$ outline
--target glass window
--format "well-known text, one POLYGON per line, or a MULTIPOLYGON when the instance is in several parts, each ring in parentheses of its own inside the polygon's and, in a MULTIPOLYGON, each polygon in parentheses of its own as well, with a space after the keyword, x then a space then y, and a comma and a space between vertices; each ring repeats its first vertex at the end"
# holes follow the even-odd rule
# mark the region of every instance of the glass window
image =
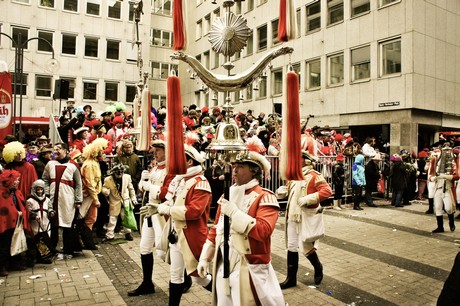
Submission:
POLYGON ((257 51, 265 50, 267 47, 267 25, 265 24, 257 29, 258 37, 258 49, 257 51))
POLYGON ((209 69, 210 67, 210 53, 211 52, 207 51, 203 53, 203 57, 204 63, 205 68, 209 69))
POLYGON ((273 71, 272 72, 272 77, 271 75, 272 83, 272 95, 279 95, 283 93, 283 70, 281 69, 277 69, 273 71))
POLYGON ((351 16, 353 17, 370 11, 370 0, 351 0, 351 16))
POLYGON ((51 97, 51 95, 52 77, 48 76, 41 76, 37 75, 36 77, 35 84, 36 97, 51 97))
POLYGON ((107 59, 119 60, 119 48, 120 42, 118 41, 111 40, 107 40, 107 53, 106 55, 107 59))
POLYGON ((307 83, 306 85, 307 89, 319 88, 321 85, 321 60, 319 59, 315 59, 317 60, 313 60, 306 63, 307 75, 307 83))
POLYGON ((105 85, 105 101, 117 101, 118 99, 118 83, 110 82, 106 82, 105 85))
POLYGON ((296 38, 300 37, 301 35, 301 10, 300 8, 296 10, 296 38))
POLYGON ((198 20, 196 23, 196 40, 200 39, 202 35, 202 20, 198 20))
POLYGON ((83 83, 83 99, 86 100, 96 100, 97 96, 97 85, 98 85, 96 81, 90 81, 84 80, 83 83))
POLYGON ((351 50, 351 54, 352 76, 353 81, 359 80, 366 79, 370 78, 370 46, 366 46, 364 47, 358 48, 351 50))
POLYGON ((247 3, 247 11, 250 11, 254 9, 254 0, 248 0, 247 3))
POLYGON ((298 75, 299 84, 299 88, 300 90, 301 80, 301 67, 300 63, 294 63, 296 64, 292 64, 293 71, 298 75))
POLYGON ((253 98, 253 90, 252 86, 247 86, 246 89, 246 100, 252 100, 253 98))
POLYGON ((51 32, 44 31, 38 30, 38 37, 47 40, 50 44, 49 44, 44 41, 40 39, 38 41, 38 51, 48 52, 52 52, 52 50, 51 45, 52 47, 53 41, 53 33, 51 32))
POLYGON ((161 44, 161 30, 156 29, 152 28, 151 29, 151 45, 156 46, 160 46, 161 44))
POLYGON ((158 95, 151 95, 152 103, 153 106, 157 107, 166 106, 166 96, 158 95))
POLYGON ((85 56, 88 57, 98 57, 98 38, 94 38, 86 37, 85 40, 85 56))
POLYGON ((246 55, 251 55, 253 52, 253 33, 251 30, 251 33, 249 37, 248 36, 247 45, 247 50, 246 55))
POLYGON ((344 58, 343 54, 337 54, 339 55, 328 56, 329 85, 334 85, 341 84, 343 83, 344 75, 344 58))
POLYGON ((136 44, 131 42, 127 42, 126 47, 127 47, 126 52, 126 58, 128 62, 137 62, 138 56, 138 52, 137 54, 138 48, 136 44))
POLYGON ((211 28, 211 18, 210 14, 209 14, 204 17, 204 35, 208 35, 211 28))
POLYGON ((167 79, 169 74, 170 69, 169 64, 163 63, 162 62, 161 67, 160 78, 163 79, 167 79))
POLYGON ((265 98, 267 95, 267 78, 260 78, 259 85, 258 98, 265 98))
POLYGON ((157 62, 155 62, 151 61, 150 64, 151 74, 151 78, 157 79, 161 78, 161 73, 160 69, 161 63, 157 62))
POLYGON ((19 73, 17 76, 18 80, 17 78, 16 83, 14 83, 15 79, 14 78, 14 73, 12 73, 12 86, 13 94, 18 94, 27 95, 28 78, 28 74, 22 74, 22 82, 21 82, 19 78, 19 73), (21 86, 22 83, 22 87, 21 86))
POLYGON ((64 0, 64 4, 63 7, 64 11, 78 12, 78 0, 64 0))
POLYGON ((318 29, 321 27, 321 10, 320 1, 311 4, 306 7, 306 32, 308 33, 318 29))
POLYGON ((76 55, 76 35, 64 34, 62 34, 62 54, 65 54, 76 55))
POLYGON ((135 85, 126 85, 126 94, 125 99, 126 103, 130 103, 134 102, 134 99, 137 93, 137 86, 135 85))
POLYGON ((218 68, 220 64, 220 58, 219 53, 217 53, 213 51, 214 57, 213 68, 218 68))
POLYGON ((110 18, 117 19, 121 19, 121 2, 117 1, 114 1, 110 2, 109 0, 108 13, 108 17, 110 18))
POLYGON ((342 21, 344 17, 343 16, 343 0, 328 0, 328 25, 329 25, 342 21))
POLYGON ((379 0, 379 7, 380 7, 391 4, 392 3, 399 2, 402 0, 379 0))
POLYGON ((172 47, 172 43, 173 37, 172 32, 164 31, 162 31, 162 45, 163 47, 167 47, 171 48, 172 47))
POLYGON ((54 0, 40 0, 39 3, 39 5, 43 7, 54 8, 54 0))
POLYGON ((272 21, 271 25, 272 29, 272 45, 276 45, 280 43, 280 41, 278 39, 278 29, 279 19, 275 19, 277 20, 272 21))
POLYGON ((152 8, 154 13, 158 14, 167 15, 171 15, 171 0, 154 0, 153 2, 153 6, 152 8))
MULTIPOLYGON (((135 21, 135 3, 129 2, 129 10, 128 17, 129 21, 135 21)), ((137 4, 136 5, 137 7, 137 4)))
POLYGON ((86 11, 87 14, 92 15, 99 16, 100 14, 100 0, 87 0, 86 11))
POLYGON ((12 27, 12 38, 13 38, 15 42, 12 42, 14 48, 17 48, 19 46, 16 44, 20 44, 23 48, 23 49, 28 49, 28 42, 24 44, 23 43, 28 40, 28 33, 29 29, 25 28, 12 27), (20 36, 20 41, 19 39, 20 36))
POLYGON ((401 39, 396 39, 398 40, 394 40, 380 43, 381 72, 381 76, 390 74, 401 73, 401 39))

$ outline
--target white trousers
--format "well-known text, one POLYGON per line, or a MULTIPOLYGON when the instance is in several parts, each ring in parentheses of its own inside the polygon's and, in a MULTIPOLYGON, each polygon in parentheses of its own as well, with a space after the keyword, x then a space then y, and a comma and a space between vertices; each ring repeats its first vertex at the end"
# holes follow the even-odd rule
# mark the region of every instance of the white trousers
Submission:
MULTIPOLYGON (((161 225, 158 221, 154 216, 144 218, 142 226, 141 238, 140 243, 140 255, 144 255, 152 253, 152 248, 160 242, 162 234, 163 229, 161 225), (152 226, 149 228, 149 220, 150 218, 152 226)), ((162 254, 158 254, 164 252, 157 250, 157 255, 161 257, 162 254)))
POLYGON ((452 191, 453 190, 449 189, 444 192, 443 193, 443 188, 439 188, 435 190, 434 199, 434 205, 435 215, 438 216, 442 216, 443 212, 443 208, 445 210, 447 214, 451 214, 455 212, 455 203, 452 191))
POLYGON ((230 295, 226 295, 226 286, 225 281, 223 277, 223 261, 220 261, 217 267, 217 274, 215 278, 216 285, 217 304, 220 306, 227 306, 240 305, 240 285, 239 280, 240 276, 240 272, 239 268, 233 270, 230 274, 229 279, 230 295))
MULTIPOLYGON (((107 224, 106 225, 106 237, 109 239, 111 239, 115 237, 114 231, 118 220, 118 216, 109 216, 109 220, 107 224)), ((131 229, 127 228, 126 228, 122 226, 121 229, 120 233, 124 234, 131 233, 131 229)), ((120 212, 121 219, 123 220, 124 216, 124 212, 123 208, 120 212)))
MULTIPOLYGON (((170 282, 174 284, 180 284, 184 283, 184 275, 185 265, 182 252, 180 248, 178 243, 173 244, 169 243, 170 251, 170 258, 171 262, 170 267, 170 282)), ((207 286, 211 280, 211 276, 209 274, 207 277, 203 278, 192 276, 191 277, 193 283, 196 283, 201 286, 207 286)))
POLYGON ((318 249, 318 241, 312 242, 303 242, 300 236, 301 228, 301 223, 296 222, 288 220, 287 229, 287 245, 288 251, 293 252, 300 252, 305 256, 313 249, 318 249))

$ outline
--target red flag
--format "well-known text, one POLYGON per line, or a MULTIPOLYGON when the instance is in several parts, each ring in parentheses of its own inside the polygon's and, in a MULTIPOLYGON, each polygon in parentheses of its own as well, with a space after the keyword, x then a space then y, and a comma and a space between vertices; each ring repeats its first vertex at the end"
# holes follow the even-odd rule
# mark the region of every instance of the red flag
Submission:
POLYGON ((178 51, 186 49, 186 36, 184 16, 185 2, 182 2, 182 0, 175 0, 173 4, 173 50, 178 51))
POLYGON ((9 134, 13 134, 12 123, 12 78, 10 72, 0 72, 0 139, 4 139, 5 136, 9 134))

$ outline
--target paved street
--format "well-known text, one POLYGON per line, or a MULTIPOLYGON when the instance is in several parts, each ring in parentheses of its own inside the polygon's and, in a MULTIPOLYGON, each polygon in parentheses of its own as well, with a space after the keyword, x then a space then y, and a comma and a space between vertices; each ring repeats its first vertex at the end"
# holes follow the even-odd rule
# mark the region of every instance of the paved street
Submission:
MULTIPOLYGON (((325 278, 320 286, 314 286, 312 268, 306 258, 301 258, 298 276, 298 286, 284 291, 286 301, 291 305, 435 305, 444 281, 447 277, 459 248, 456 239, 460 239, 460 221, 457 231, 434 235, 430 233, 436 226, 435 215, 424 215, 428 203, 416 202, 403 208, 392 208, 387 201, 379 200, 377 209, 363 206, 363 211, 348 209, 341 211, 325 210, 326 236, 321 242, 318 253, 324 267, 325 278)), ((82 255, 67 261, 57 261, 52 265, 39 265, 22 272, 11 272, 7 278, 0 278, 0 304, 7 305, 167 305, 169 273, 167 264, 155 259, 154 278, 157 292, 153 295, 140 297, 128 297, 127 292, 139 284, 142 277, 139 252, 139 235, 135 235, 134 241, 116 245, 103 244, 98 251, 84 251, 82 255), (39 275, 36 279, 29 278, 39 275)), ((286 269, 283 226, 284 218, 280 217, 272 242, 273 264, 280 281, 284 280, 286 269)), ((181 305, 211 305, 209 292, 195 285, 183 296, 181 305)), ((447 217, 444 227, 448 230, 447 217)))

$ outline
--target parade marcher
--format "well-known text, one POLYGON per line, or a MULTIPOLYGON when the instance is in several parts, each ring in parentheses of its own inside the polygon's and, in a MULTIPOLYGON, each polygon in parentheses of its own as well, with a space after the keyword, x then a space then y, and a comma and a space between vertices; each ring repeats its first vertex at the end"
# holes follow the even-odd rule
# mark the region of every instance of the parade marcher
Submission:
MULTIPOLYGON (((28 198, 26 203, 28 207, 30 214, 30 221, 34 237, 35 236, 40 233, 45 232, 49 237, 50 231, 50 217, 54 215, 54 211, 49 212, 50 205, 50 200, 45 194, 45 182, 40 179, 33 183, 30 197, 28 198)), ((52 260, 49 258, 42 258, 37 250, 37 262, 47 264, 51 264, 52 260)))
POLYGON ((286 280, 279 285, 284 289, 296 286, 299 255, 299 250, 310 261, 314 268, 314 281, 317 286, 321 283, 323 276, 323 267, 319 260, 317 253, 318 243, 317 239, 313 240, 305 229, 304 223, 313 226, 311 216, 321 213, 321 207, 320 202, 328 198, 332 195, 332 189, 321 174, 313 169, 318 158, 303 150, 302 155, 304 159, 303 174, 306 180, 300 181, 289 181, 286 188, 280 187, 277 192, 280 196, 287 193, 288 197, 288 202, 286 210, 286 243, 288 251, 287 258, 287 264, 288 268, 286 280))
POLYGON ((51 243, 55 249, 59 239, 59 228, 62 228, 62 235, 64 258, 71 259, 75 251, 81 251, 81 246, 78 239, 78 235, 72 224, 76 214, 76 209, 80 207, 83 198, 82 191, 82 183, 80 171, 74 162, 69 159, 68 152, 68 146, 63 143, 59 143, 54 146, 55 160, 50 161, 46 166, 42 178, 45 183, 45 194, 49 195, 51 205, 50 209, 54 210, 56 214, 52 221, 51 230, 51 243))
MULTIPOLYGON (((154 210, 148 210, 148 206, 143 206, 147 209, 141 209, 143 218, 141 233, 140 250, 143 275, 143 280, 140 286, 134 290, 128 292, 128 296, 135 296, 154 293, 155 289, 152 279, 154 260, 152 248, 160 243, 162 233, 166 221, 164 217, 158 214, 154 214, 154 210)), ((151 203, 159 204, 165 201, 169 185, 174 176, 167 175, 166 168, 165 142, 162 140, 154 140, 152 144, 156 165, 149 171, 144 169, 139 185, 139 189, 144 192, 144 204, 151 203)), ((165 257, 162 251, 157 249, 156 252, 159 257, 165 257)))
POLYGON ((431 232, 435 233, 444 232, 443 219, 443 210, 448 214, 450 231, 454 231, 456 227, 455 226, 454 215, 456 207, 455 199, 453 193, 453 180, 458 180, 459 176, 458 175, 457 164, 452 151, 452 149, 447 141, 439 153, 433 153, 433 157, 430 161, 430 171, 428 175, 429 180, 435 183, 434 203, 434 207, 437 223, 437 228, 431 232))
POLYGON ((25 233, 31 233, 31 228, 29 220, 29 211, 26 206, 25 200, 21 192, 18 188, 21 175, 18 171, 12 170, 4 170, 0 175, 0 209, 2 213, 0 215, 0 276, 8 276, 8 271, 19 270, 21 271, 26 269, 21 259, 21 254, 11 256, 10 249, 13 235, 18 218, 22 215, 23 226, 25 233))
POLYGON ((100 202, 98 196, 102 189, 102 175, 99 163, 99 160, 103 160, 105 156, 104 151, 108 144, 107 140, 103 138, 98 138, 85 147, 82 155, 85 159, 81 168, 81 173, 83 188, 83 201, 79 211, 80 215, 85 219, 85 224, 89 229, 91 231, 83 230, 82 231, 83 238, 86 249, 95 250, 97 249, 93 239, 92 230, 94 223, 96 222, 98 209, 100 206, 100 202))
POLYGON ((334 191, 333 208, 337 210, 341 210, 342 209, 341 205, 342 199, 344 193, 345 173, 344 165, 343 163, 345 159, 345 158, 342 153, 338 153, 336 157, 336 162, 333 167, 332 174, 332 182, 335 186, 334 191))
POLYGON ((20 190, 24 198, 27 199, 30 194, 32 185, 38 178, 37 174, 33 165, 28 162, 24 160, 26 155, 26 153, 23 144, 17 141, 14 141, 6 144, 3 150, 3 157, 6 163, 5 169, 15 170, 20 173, 21 178, 18 189, 20 190))
POLYGON ((364 157, 362 154, 358 154, 355 158, 354 163, 352 167, 352 182, 353 204, 354 202, 353 210, 364 210, 360 207, 360 203, 362 199, 362 189, 366 186, 365 171, 363 164, 364 164, 364 157))
MULTIPOLYGON (((123 164, 115 164, 110 171, 110 175, 104 179, 104 184, 102 190, 103 194, 108 198, 109 206, 109 220, 106 226, 106 235, 102 242, 108 242, 114 240, 115 236, 115 228, 117 224, 118 217, 120 216, 122 220, 125 216, 123 207, 129 205, 133 208, 137 203, 136 194, 131 179, 131 175, 125 174, 126 168, 123 164)), ((120 232, 125 234, 125 239, 129 241, 133 240, 130 228, 121 227, 120 232)))
POLYGON ((204 277, 207 273, 209 262, 213 261, 213 298, 212 305, 284 305, 284 298, 271 263, 271 239, 278 217, 279 205, 274 193, 259 186, 262 182, 264 175, 270 171, 270 165, 264 156, 258 152, 265 151, 261 144, 257 145, 250 144, 249 151, 239 153, 232 167, 234 184, 229 188, 230 199, 220 198, 215 224, 211 229, 201 254, 198 269, 200 276, 204 277), (230 274, 227 280, 223 278, 223 250, 224 214, 230 218, 229 258, 230 262, 230 274))
POLYGON ((168 191, 167 198, 171 200, 161 204, 148 204, 147 207, 152 207, 156 208, 159 214, 170 216, 168 222, 171 222, 171 231, 169 235, 170 264, 169 305, 172 306, 179 305, 185 284, 184 269, 192 278, 193 282, 205 287, 211 285, 211 280, 210 276, 200 277, 197 272, 198 261, 208 233, 207 223, 209 218, 210 208, 212 199, 210 186, 203 174, 203 169, 202 164, 205 160, 199 152, 190 144, 186 144, 184 149, 186 154, 187 172, 185 175, 177 175, 171 183, 168 191))
POLYGON ((366 181, 365 190, 365 196, 364 200, 368 207, 376 207, 376 204, 373 202, 372 195, 373 192, 377 192, 377 185, 380 178, 380 174, 379 163, 382 160, 379 153, 376 153, 372 158, 365 166, 365 183, 366 181))

